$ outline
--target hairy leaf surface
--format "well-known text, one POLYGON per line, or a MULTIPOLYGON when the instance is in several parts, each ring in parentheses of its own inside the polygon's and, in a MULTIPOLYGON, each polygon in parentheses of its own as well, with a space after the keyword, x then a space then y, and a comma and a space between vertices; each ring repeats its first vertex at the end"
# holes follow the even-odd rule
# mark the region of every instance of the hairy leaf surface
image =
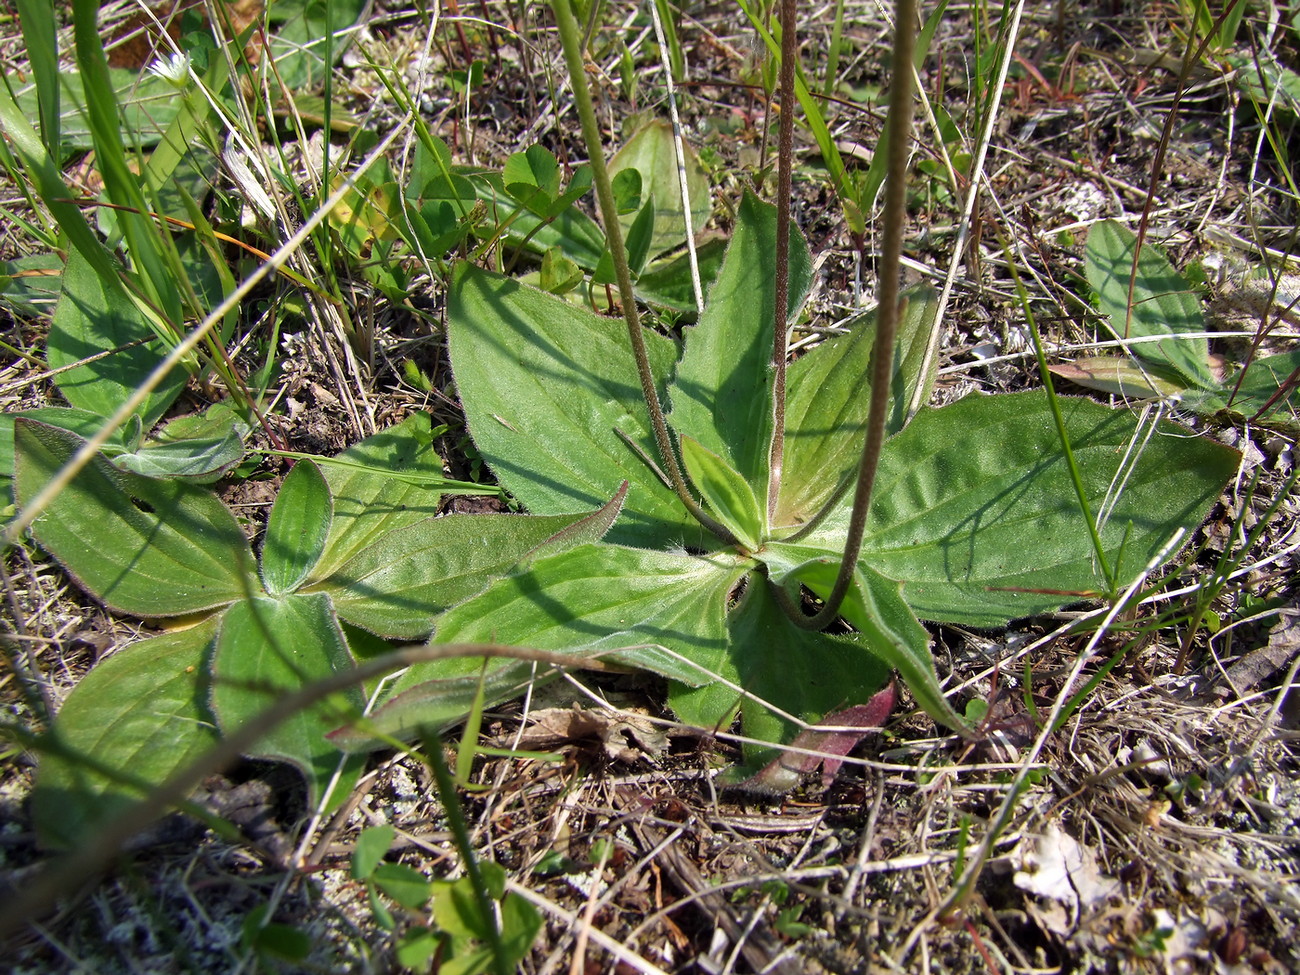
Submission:
MULTIPOLYGON (((808 519, 820 509, 844 477, 857 468, 870 405, 871 356, 875 338, 876 310, 860 317, 849 333, 826 340, 791 364, 789 369, 784 466, 776 524, 789 526, 808 519)), ((916 289, 905 295, 907 302, 899 322, 895 351, 891 411, 886 424, 887 435, 901 431, 906 421, 906 411, 918 384, 931 385, 934 375, 920 376, 937 307, 937 297, 931 289, 916 289)))
POLYGON ((331 524, 333 507, 328 486, 319 468, 311 461, 300 461, 284 479, 269 516, 261 553, 261 574, 268 593, 277 596, 293 591, 308 575, 321 556, 331 524))
MULTIPOLYGON (((443 613, 434 623, 437 643, 489 643, 574 653, 575 665, 595 654, 618 650, 614 657, 622 662, 699 686, 724 662, 726 651, 725 615, 727 595, 746 569, 732 557, 705 558, 604 545, 584 545, 560 554, 539 558, 489 586, 482 594, 443 613), (649 644, 665 646, 693 662, 683 662, 649 644)), ((396 736, 408 735, 418 726, 445 721, 447 700, 464 700, 483 667, 479 658, 457 658, 416 664, 394 682, 380 707, 368 719, 370 726, 396 736)), ((489 702, 516 692, 533 668, 529 663, 492 660, 487 667, 485 685, 489 702)), ((365 735, 346 735, 351 744, 365 735)))
MULTIPOLYGON (((77 252, 70 253, 63 277, 63 293, 52 320, 47 345, 47 361, 50 368, 63 370, 54 379, 60 391, 72 406, 108 417, 115 412, 158 365, 166 351, 116 277, 106 280, 77 252)), ((146 430, 158 420, 180 392, 187 379, 184 369, 177 367, 141 405, 140 412, 146 430)))
MULTIPOLYGON (((737 214, 737 222, 721 271, 708 296, 708 302, 698 324, 685 330, 685 350, 670 388, 671 420, 677 433, 691 436, 722 457, 750 483, 756 494, 766 497, 772 430, 772 356, 775 313, 774 259, 776 236, 775 208, 747 194, 737 214)), ((810 259, 802 236, 795 228, 790 238, 790 314, 799 307, 810 284, 810 259)))
MULTIPOLYGON (((925 411, 884 447, 861 562, 905 584, 904 596, 920 618, 989 627, 1055 608, 1104 587, 1044 392, 1030 392, 992 397, 973 394, 945 408, 925 411)), ((1145 449, 1133 448, 1136 460, 1124 481, 1121 470, 1129 446, 1143 438, 1136 416, 1082 399, 1059 400, 1094 515, 1108 514, 1100 530, 1103 544, 1114 567, 1123 546, 1119 576, 1131 579, 1168 542, 1177 528, 1193 529, 1237 466, 1237 452, 1171 424, 1162 423, 1145 449), (1123 482, 1109 507, 1103 504, 1117 474, 1123 482)), ((819 539, 834 539, 848 517, 846 509, 816 533, 819 539)))
MULTIPOLYGON (((625 169, 635 169, 641 174, 643 199, 654 199, 653 228, 648 250, 651 256, 681 245, 689 234, 694 235, 702 229, 711 211, 708 177, 690 146, 685 146, 685 170, 690 198, 690 228, 684 224, 679 171, 671 123, 656 119, 638 130, 609 161, 609 173, 612 178, 625 169)), ((631 227, 634 217, 630 213, 620 218, 625 237, 631 227)))
MULTIPOLYGON (((234 604, 224 613, 217 637, 213 669, 212 707, 224 731, 230 732, 278 702, 286 694, 354 664, 326 594, 296 594, 280 599, 259 597, 234 604)), ((327 808, 345 799, 361 769, 358 761, 348 760, 331 792, 330 781, 340 769, 341 754, 324 736, 360 713, 365 704, 360 689, 352 688, 293 714, 259 742, 254 756, 290 762, 305 774, 312 806, 324 798, 327 808)))
POLYGON ((224 404, 218 402, 203 413, 179 417, 170 421, 151 439, 145 441, 138 449, 113 458, 115 466, 151 477, 180 477, 202 483, 213 482, 241 461, 245 453, 243 440, 250 428, 235 412, 224 404))
MULTIPOLYGON (((474 440, 502 484, 535 514, 560 514, 601 505, 627 480, 630 484, 624 516, 611 532, 611 541, 658 545, 668 538, 705 545, 703 534, 672 493, 615 432, 620 429, 650 458, 657 454, 623 322, 599 317, 553 296, 463 264, 454 276, 448 311, 450 350, 458 388, 474 440)), ((662 382, 676 357, 676 346, 666 337, 645 333, 653 372, 662 382)))
POLYGON ((765 518, 753 490, 745 480, 719 456, 704 447, 691 437, 683 436, 680 444, 683 464, 692 483, 721 522, 734 532, 741 543, 751 550, 757 549, 763 534, 765 518))
POLYGON ((1130 306, 1129 289, 1138 237, 1115 220, 1098 223, 1089 230, 1086 253, 1086 275, 1097 295, 1102 313, 1108 317, 1111 331, 1120 339, 1153 336, 1170 336, 1163 342, 1134 344, 1131 352, 1149 361, 1168 365, 1194 385, 1207 389, 1216 388, 1209 364, 1206 338, 1178 338, 1180 334, 1206 331, 1198 297, 1189 290, 1188 284, 1155 245, 1145 240, 1138 259, 1130 306))
POLYGON ((217 626, 212 618, 192 628, 169 633, 135 643, 106 658, 85 675, 65 701, 50 734, 48 748, 43 752, 32 798, 32 815, 44 846, 67 849, 78 844, 216 743, 218 735, 208 708, 207 658, 217 626))
POLYGON ((321 464, 333 501, 333 516, 324 551, 309 579, 323 579, 388 532, 404 529, 437 514, 441 495, 437 489, 413 480, 420 476, 435 482, 442 475, 442 462, 432 443, 430 419, 427 413, 416 413, 397 425, 372 436, 337 455, 335 459, 351 465, 321 464))
MULTIPOLYGON (((416 639, 430 635, 436 614, 484 589, 493 578, 502 574, 530 552, 572 529, 577 530, 592 516, 461 515, 428 519, 380 538, 311 589, 328 592, 341 619, 370 631, 391 638, 416 639)), ((570 545, 595 540, 576 530, 570 545)), ((607 528, 612 517, 605 519, 596 538, 607 528)))
MULTIPOLYGON (((85 588, 115 610, 145 617, 170 616, 203 611, 244 596, 255 563, 245 536, 230 512, 208 491, 182 482, 155 480, 119 471, 101 456, 94 457, 32 523, 32 534, 85 588)), ((32 498, 68 462, 84 442, 73 433, 22 418, 16 422, 16 494, 20 504, 32 498)))
MULTIPOLYGON (((89 411, 64 407, 40 407, 20 412, 0 415, 0 476, 12 477, 14 472, 14 430, 16 420, 21 417, 69 431, 84 439, 94 436, 105 424, 104 417, 89 411)), ((105 445, 108 451, 125 449, 121 430, 105 445)))

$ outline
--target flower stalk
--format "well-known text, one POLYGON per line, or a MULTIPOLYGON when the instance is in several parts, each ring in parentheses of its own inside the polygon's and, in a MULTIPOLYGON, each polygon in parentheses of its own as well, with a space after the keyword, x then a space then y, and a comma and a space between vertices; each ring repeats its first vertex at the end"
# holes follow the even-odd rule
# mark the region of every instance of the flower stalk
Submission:
MULTIPOLYGON (((879 311, 872 357, 871 399, 864 448, 858 466, 854 499, 844 550, 836 580, 821 609, 811 617, 804 615, 800 607, 781 586, 773 586, 776 599, 797 626, 820 631, 838 618, 840 606, 854 580, 881 451, 884 442, 893 374, 894 349, 900 313, 899 298, 902 242, 906 215, 906 183, 913 111, 912 66, 915 43, 916 0, 897 0, 893 51, 894 77, 891 84, 887 121, 888 149, 883 221, 879 311)), ((788 208, 788 199, 780 204, 788 208)))
POLYGON ((773 372, 773 435, 770 453, 767 510, 769 522, 774 518, 778 503, 783 468, 789 316, 789 246, 792 185, 794 108, 795 104, 794 75, 797 55, 796 14, 795 0, 781 0, 781 61, 779 71, 779 88, 780 110, 778 146, 777 227, 776 231, 773 372))
POLYGON ((596 118, 583 60, 581 40, 570 0, 551 0, 591 168, 603 225, 616 275, 622 310, 663 469, 674 491, 688 511, 701 525, 728 545, 740 544, 733 532, 708 514, 694 498, 684 480, 659 399, 644 340, 611 182, 605 162, 600 128, 596 118))

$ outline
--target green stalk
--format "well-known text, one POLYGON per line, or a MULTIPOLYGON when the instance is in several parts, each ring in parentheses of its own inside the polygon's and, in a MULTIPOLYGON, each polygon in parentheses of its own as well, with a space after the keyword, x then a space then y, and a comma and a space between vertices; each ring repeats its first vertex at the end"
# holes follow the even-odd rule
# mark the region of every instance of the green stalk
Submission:
POLYGON ((767 512, 769 522, 775 517, 783 469, 786 401, 786 377, 788 353, 789 278, 789 246, 792 179, 795 63, 797 58, 796 15, 796 0, 781 0, 781 56, 779 68, 779 94, 781 111, 779 123, 777 209, 773 354, 773 433, 770 455, 767 512))
POLYGON ((844 552, 834 585, 820 612, 807 618, 782 588, 774 587, 776 598, 796 625, 811 630, 823 629, 838 617, 839 607, 853 582, 860 553, 890 405, 895 340, 898 326, 901 255, 906 214, 906 181, 913 111, 912 68, 915 43, 916 0, 897 0, 893 57, 895 72, 891 85, 887 123, 888 159, 883 216, 883 241, 880 276, 880 305, 872 358, 871 400, 865 441, 858 469, 855 493, 844 552))
POLYGON ((703 526, 729 546, 739 543, 731 531, 707 514, 692 496, 682 476, 660 402, 646 349, 611 183, 605 163, 601 135, 587 82, 578 27, 569 0, 551 0, 587 150, 605 232, 617 278, 621 305, 638 371, 644 399, 649 412, 658 451, 673 489, 690 514, 703 526))
POLYGON ((511 975, 512 969, 505 949, 493 899, 489 891, 477 858, 456 789, 442 749, 442 742, 437 736, 431 735, 424 739, 424 746, 453 839, 472 887, 477 907, 487 935, 487 943, 492 959, 492 966, 497 975, 511 975))
POLYGON ((1032 338, 1041 378, 1043 382, 1070 476, 1097 561, 1111 591, 1108 596, 1112 595, 1117 586, 1117 577, 1112 571, 1105 554, 1096 521, 1091 509, 1082 475, 1075 458, 1053 383, 1040 333, 1025 290, 1020 280, 1014 259, 1008 248, 1006 256, 1013 283, 1019 293, 1020 300, 1032 338))
POLYGON ((58 157, 60 150, 60 101, 57 28, 53 5, 34 0, 18 0, 17 4, 24 43, 26 47, 30 67, 36 83, 39 122, 43 142, 51 156, 58 157))
POLYGON ((842 36, 845 4, 845 0, 836 0, 835 14, 828 56, 826 72, 823 87, 823 94, 829 98, 834 95, 838 81, 838 71, 842 42, 842 36))

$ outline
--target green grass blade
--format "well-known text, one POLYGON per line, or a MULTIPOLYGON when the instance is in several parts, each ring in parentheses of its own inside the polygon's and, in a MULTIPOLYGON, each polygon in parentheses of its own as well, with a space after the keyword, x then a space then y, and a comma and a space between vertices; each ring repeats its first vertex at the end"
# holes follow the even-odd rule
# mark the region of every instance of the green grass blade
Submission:
POLYGON ((74 0, 73 9, 76 58, 84 83, 85 109, 95 148, 96 165, 103 179, 106 196, 110 201, 135 212, 122 211, 118 218, 131 257, 140 270, 150 298, 170 321, 177 323, 183 318, 179 293, 175 286, 175 268, 168 265, 158 231, 148 214, 151 208, 128 162, 119 110, 97 26, 98 0, 74 0))
POLYGON ((42 0, 18 0, 17 5, 22 28, 23 40, 36 87, 39 119, 43 141, 49 153, 57 159, 60 155, 60 93, 56 25, 53 5, 42 0))
POLYGON ((62 175, 39 135, 19 108, 7 81, 0 88, 0 125, 3 129, 42 202, 72 245, 103 278, 116 278, 119 271, 115 260, 93 231, 79 207, 72 200, 77 196, 64 181, 62 175))

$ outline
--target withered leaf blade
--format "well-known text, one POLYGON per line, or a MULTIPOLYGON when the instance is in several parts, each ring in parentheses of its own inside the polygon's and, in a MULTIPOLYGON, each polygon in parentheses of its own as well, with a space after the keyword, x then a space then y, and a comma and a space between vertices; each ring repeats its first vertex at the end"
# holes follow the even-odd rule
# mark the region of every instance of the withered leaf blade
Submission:
POLYGON ((647 720, 631 715, 618 715, 595 710, 586 710, 576 703, 570 708, 548 708, 533 712, 521 736, 505 735, 496 744, 504 746, 512 745, 523 750, 544 750, 598 744, 609 759, 629 763, 645 758, 654 758, 662 754, 668 746, 668 737, 647 720))

